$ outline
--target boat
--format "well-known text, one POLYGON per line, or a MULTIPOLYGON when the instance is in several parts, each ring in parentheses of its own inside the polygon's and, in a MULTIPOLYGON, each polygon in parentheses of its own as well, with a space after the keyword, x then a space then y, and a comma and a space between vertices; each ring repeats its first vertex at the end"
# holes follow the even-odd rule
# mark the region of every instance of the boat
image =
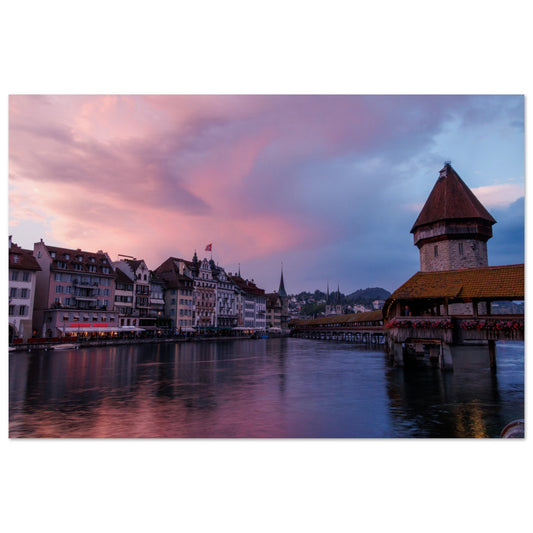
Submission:
POLYGON ((79 345, 78 344, 68 343, 63 343, 65 344, 60 344, 52 345, 50 348, 54 350, 58 350, 75 349, 79 349, 79 345))

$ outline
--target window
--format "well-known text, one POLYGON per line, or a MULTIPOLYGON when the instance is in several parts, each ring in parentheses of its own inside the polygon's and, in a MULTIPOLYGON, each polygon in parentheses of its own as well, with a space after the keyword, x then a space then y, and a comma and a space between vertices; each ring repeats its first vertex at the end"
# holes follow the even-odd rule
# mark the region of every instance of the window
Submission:
POLYGON ((459 251, 459 255, 462 256, 464 255, 463 243, 459 243, 458 246, 459 251))
POLYGON ((23 316, 27 314, 27 306, 21 305, 19 309, 19 316, 23 316))
POLYGON ((56 293, 62 293, 63 291, 63 286, 59 285, 56 285, 55 290, 56 293))
POLYGON ((434 247, 434 257, 438 257, 438 247, 436 244, 434 247))
POLYGON ((15 314, 15 306, 13 305, 9 305, 9 315, 12 316, 15 314))
POLYGON ((17 271, 12 271, 11 274, 11 280, 13 281, 17 281, 19 277, 19 272, 17 271))
POLYGON ((30 281, 31 277, 31 272, 26 272, 26 271, 22 273, 22 280, 25 281, 30 281))
POLYGON ((16 254, 13 254, 12 256, 14 264, 15 263, 19 263, 20 261, 20 255, 16 254))
POLYGON ((20 291, 20 298, 24 299, 28 298, 28 289, 24 288, 21 288, 20 291))
POLYGON ((52 251, 51 253, 50 251, 50 255, 53 259, 54 258, 56 257, 56 253, 52 251))

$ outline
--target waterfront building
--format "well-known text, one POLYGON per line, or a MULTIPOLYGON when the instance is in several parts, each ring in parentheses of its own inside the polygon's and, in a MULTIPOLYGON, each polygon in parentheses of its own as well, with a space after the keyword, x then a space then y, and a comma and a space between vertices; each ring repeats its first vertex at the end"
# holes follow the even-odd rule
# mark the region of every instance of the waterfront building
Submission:
POLYGON ((237 302, 239 295, 239 291, 234 283, 230 279, 228 275, 222 267, 215 265, 212 259, 210 265, 212 270, 213 278, 217 282, 215 295, 216 299, 215 314, 215 324, 218 329, 231 329, 237 326, 238 319, 237 308, 237 302))
POLYGON ((289 313, 289 303, 290 299, 287 293, 284 285, 283 268, 282 268, 281 273, 279 287, 277 292, 270 293, 266 294, 266 327, 275 332, 288 332, 289 328, 288 326, 290 314, 289 313))
POLYGON ((116 269, 115 290, 115 308, 119 314, 119 326, 126 331, 136 332, 141 331, 138 325, 138 318, 135 314, 134 309, 134 281, 130 272, 130 275, 120 269, 116 269))
POLYGON ((33 334, 33 315, 36 280, 35 274, 40 270, 40 267, 30 250, 26 250, 13 243, 10 235, 9 237, 9 342, 19 341, 26 342, 33 334))
POLYGON ((266 299, 266 325, 268 330, 274 332, 281 332, 281 317, 283 304, 282 300, 280 296, 276 291, 272 293, 268 293, 265 295, 266 299))
POLYGON ((194 331, 193 325, 194 282, 191 262, 186 260, 174 257, 170 257, 154 270, 154 274, 165 283, 163 295, 164 303, 164 313, 170 322, 170 328, 177 333, 189 333, 194 331))
POLYGON ((201 261, 197 259, 196 251, 193 257, 191 272, 193 273, 194 285, 193 314, 193 324, 199 331, 216 328, 216 322, 215 315, 216 309, 216 289, 217 283, 213 276, 212 270, 209 261, 205 258, 201 261))
POLYGON ((44 337, 55 337, 65 335, 92 335, 115 334, 119 331, 118 314, 114 309, 115 271, 108 254, 101 250, 90 252, 79 249, 70 249, 47 245, 42 240, 34 244, 33 254, 41 270, 36 273, 35 303, 33 316, 34 326, 38 334, 44 337))
POLYGON ((165 307, 164 292, 166 284, 164 280, 158 276, 155 272, 150 271, 150 316, 155 319, 155 325, 158 332, 170 333, 172 328, 170 321, 165 313, 165 307))
POLYGON ((439 173, 438 179, 411 230, 414 237, 414 243, 419 249, 421 271, 441 271, 488 266, 487 242, 492 236, 492 225, 496 223, 494 219, 450 165, 446 163, 439 173))
POLYGON ((151 286, 151 274, 144 260, 139 260, 135 258, 124 258, 113 263, 115 268, 122 271, 131 281, 133 285, 133 304, 131 312, 131 318, 135 320, 135 325, 132 320, 132 325, 152 334, 156 331, 156 318, 152 310, 150 290, 151 286))
POLYGON ((264 289, 259 288, 253 280, 243 279, 240 274, 229 275, 229 279, 236 285, 239 290, 239 300, 238 309, 240 313, 238 320, 238 329, 249 331, 266 331, 266 298, 264 289))

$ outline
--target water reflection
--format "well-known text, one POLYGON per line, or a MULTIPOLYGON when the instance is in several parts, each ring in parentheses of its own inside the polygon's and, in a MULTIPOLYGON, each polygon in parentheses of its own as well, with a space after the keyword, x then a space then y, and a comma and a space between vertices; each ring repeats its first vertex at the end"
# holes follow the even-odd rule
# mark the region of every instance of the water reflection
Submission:
POLYGON ((523 418, 523 346, 498 347, 498 373, 468 365, 459 372, 447 373, 428 367, 402 369, 389 367, 384 352, 347 344, 283 338, 279 339, 105 347, 71 351, 10 353, 10 437, 452 437, 474 437, 497 436, 505 424, 516 418, 523 418))

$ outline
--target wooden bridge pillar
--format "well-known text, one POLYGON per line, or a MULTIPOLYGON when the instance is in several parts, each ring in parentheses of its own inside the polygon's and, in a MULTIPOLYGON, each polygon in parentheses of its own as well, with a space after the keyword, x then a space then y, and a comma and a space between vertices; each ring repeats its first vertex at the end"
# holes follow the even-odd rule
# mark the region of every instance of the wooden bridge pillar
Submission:
POLYGON ((395 365, 399 366, 403 366, 404 364, 404 348, 402 344, 403 343, 400 343, 394 342, 392 349, 393 354, 393 361, 395 365))
POLYGON ((453 360, 450 345, 444 342, 441 342, 440 348, 439 365, 442 370, 453 370, 453 360))
POLYGON ((495 372, 496 370, 496 342, 493 340, 489 340, 488 343, 489 357, 490 367, 491 371, 495 372))

